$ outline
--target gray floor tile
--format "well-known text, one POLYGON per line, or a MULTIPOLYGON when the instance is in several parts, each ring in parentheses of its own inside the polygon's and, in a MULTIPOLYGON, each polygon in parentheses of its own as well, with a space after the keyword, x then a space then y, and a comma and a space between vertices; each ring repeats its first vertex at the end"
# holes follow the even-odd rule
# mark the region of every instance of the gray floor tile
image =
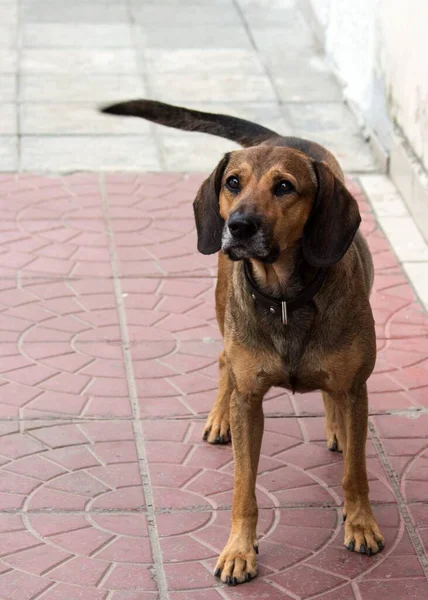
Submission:
POLYGON ((406 272, 418 295, 420 299, 425 306, 426 310, 428 310, 428 281, 427 277, 428 267, 428 261, 424 263, 423 262, 417 263, 405 262, 403 265, 406 272))
POLYGON ((17 76, 12 74, 6 75, 0 74, 0 102, 11 102, 15 101, 17 89, 16 82, 17 76))
POLYGON ((232 48, 226 49, 177 49, 173 50, 151 49, 143 49, 145 69, 154 73, 166 73, 187 74, 216 73, 246 74, 253 75, 266 73, 257 53, 252 50, 248 50, 232 48))
POLYGON ((0 73, 15 73, 17 69, 17 54, 16 50, 7 48, 0 48, 0 73))
POLYGON ((141 77, 125 75, 95 76, 81 75, 24 75, 21 79, 21 101, 39 102, 43 103, 50 102, 92 102, 96 105, 110 103, 129 98, 145 96, 141 77))
POLYGON ((192 171, 211 172, 215 167, 225 153, 240 148, 238 145, 232 142, 204 134, 190 133, 184 133, 180 136, 174 136, 164 135, 160 136, 162 152, 167 170, 178 171, 192 171))
POLYGON ((18 168, 18 141, 16 136, 0 136, 0 171, 16 171, 18 168))
POLYGON ((332 75, 323 73, 315 74, 310 78, 296 70, 295 72, 282 76, 273 76, 273 82, 278 93, 284 103, 291 102, 337 102, 341 100, 341 92, 338 84, 332 75))
MULTIPOLYGON (((201 2, 192 4, 186 4, 182 5, 175 11, 171 20, 175 26, 192 27, 203 25, 209 25, 220 26, 234 24, 240 24, 241 19, 239 13, 233 4, 224 4, 219 7, 214 4, 206 4, 201 2)), ((145 2, 132 4, 132 13, 136 22, 144 26, 151 25, 161 25, 165 23, 171 15, 170 7, 160 4, 149 4, 145 2)))
POLYGON ((305 133, 322 134, 325 132, 335 133, 340 133, 344 135, 357 135, 360 131, 357 122, 347 106, 342 102, 332 103, 304 103, 284 105, 283 110, 297 134, 305 133))
MULTIPOLYGON (((198 4, 197 0, 144 0, 148 4, 154 4, 162 6, 166 11, 172 11, 178 8, 190 6, 195 6, 193 5, 198 4)), ((235 5, 234 0, 200 0, 205 6, 216 6, 221 10, 225 6, 235 5)), ((143 0, 129 0, 129 5, 134 8, 135 6, 137 9, 142 5, 143 0)), ((95 0, 98 1, 104 1, 102 0, 95 0)), ((165 14, 170 14, 169 12, 165 14)), ((105 0, 110 1, 112 0, 105 0)))
POLYGON ((16 28, 6 25, 0 25, 0 48, 10 48, 15 46, 17 39, 17 32, 16 28))
POLYGON ((115 47, 129 47, 133 44, 130 25, 126 24, 102 24, 72 23, 68 24, 60 23, 28 23, 23 26, 22 31, 22 43, 24 47, 33 48, 43 48, 54 47, 61 48, 68 47, 87 48, 98 47, 102 48, 115 47))
POLYGON ((23 171, 68 172, 78 170, 130 170, 134 171, 145 170, 159 170, 160 167, 155 146, 153 140, 147 136, 82 136, 28 137, 24 136, 21 140, 21 167, 23 171))
MULTIPOLYGON (((299 0, 236 0, 237 4, 241 7, 242 10, 251 10, 255 8, 259 9, 268 10, 275 10, 279 8, 287 9, 288 10, 298 6, 299 0)), ((140 0, 134 0, 137 2, 140 0)))
POLYGON ((16 104, 0 104, 0 135, 17 135, 17 121, 16 104))
POLYGON ((241 2, 238 0, 238 4, 241 8, 242 13, 247 23, 252 27, 260 27, 270 25, 281 25, 288 28, 291 21, 296 20, 300 21, 302 17, 299 11, 297 0, 262 0, 246 2, 241 2))
POLYGON ((34 74, 41 73, 71 73, 94 74, 137 73, 139 68, 135 49, 121 48, 115 49, 93 49, 87 50, 59 49, 23 49, 21 63, 22 72, 34 74))
POLYGON ((18 16, 18 4, 13 2, 10 2, 1 4, 1 25, 7 25, 11 26, 16 25, 18 16))
POLYGON ((320 102, 341 101, 342 98, 340 88, 336 80, 333 76, 324 59, 315 55, 308 56, 290 56, 287 61, 280 65, 272 60, 269 64, 268 69, 277 90, 283 102, 320 102))
POLYGON ((119 2, 113 3, 89 2, 73 2, 67 1, 47 2, 44 0, 39 1, 27 2, 23 3, 22 10, 22 20, 25 22, 48 22, 69 23, 78 22, 111 23, 125 22, 129 22, 129 16, 127 4, 119 2))
POLYGON ((377 167, 373 156, 367 143, 365 142, 360 134, 350 135, 342 135, 337 132, 325 132, 321 134, 300 135, 319 143, 329 149, 335 156, 344 171, 369 172, 376 170, 377 167))
POLYGON ((252 45, 244 27, 237 23, 236 26, 222 26, 220 31, 218 26, 212 25, 204 27, 179 27, 164 25, 155 27, 150 25, 144 26, 140 26, 138 30, 140 43, 146 47, 170 49, 183 48, 218 49, 221 37, 221 48, 238 48, 251 49, 252 45))
POLYGON ((140 119, 122 118, 101 114, 97 109, 96 104, 71 103, 45 104, 25 103, 20 105, 20 129, 22 135, 44 135, 48 134, 67 135, 149 135, 151 131, 149 122, 140 119))
POLYGON ((271 102, 276 100, 275 94, 268 78, 264 76, 250 75, 231 75, 213 74, 209 76, 198 78, 192 75, 157 74, 156 76, 149 75, 149 84, 152 96, 166 102, 187 102, 191 100, 201 102, 271 102))
POLYGON ((334 154, 345 171, 373 171, 376 166, 368 145, 364 142, 356 120, 345 104, 341 103, 303 103, 301 104, 291 104, 283 106, 283 112, 293 128, 295 135, 316 141, 327 147, 334 154))
POLYGON ((281 26, 251 27, 251 32, 256 45, 261 54, 267 58, 270 64, 288 64, 293 56, 312 55, 317 52, 318 46, 312 33, 305 21, 298 12, 295 18, 293 18, 287 27, 281 26))

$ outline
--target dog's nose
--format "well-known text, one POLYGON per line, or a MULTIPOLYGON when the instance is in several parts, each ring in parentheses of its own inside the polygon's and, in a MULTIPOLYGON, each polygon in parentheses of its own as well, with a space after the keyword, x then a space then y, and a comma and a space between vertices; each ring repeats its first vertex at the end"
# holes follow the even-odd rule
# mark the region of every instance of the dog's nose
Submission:
POLYGON ((260 227, 260 221, 256 216, 252 215, 245 215, 237 213, 229 217, 228 226, 229 230, 232 234, 233 238, 242 240, 247 239, 254 235, 258 231, 260 227))

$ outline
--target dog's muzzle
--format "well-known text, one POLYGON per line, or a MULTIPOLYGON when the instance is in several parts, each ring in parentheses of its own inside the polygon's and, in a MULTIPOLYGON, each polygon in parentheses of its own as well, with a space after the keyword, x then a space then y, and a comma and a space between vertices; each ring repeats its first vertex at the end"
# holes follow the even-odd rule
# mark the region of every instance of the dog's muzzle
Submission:
POLYGON ((278 258, 279 252, 276 244, 273 243, 272 236, 267 227, 257 215, 251 214, 246 214, 237 212, 231 215, 224 227, 222 239, 222 249, 224 253, 228 255, 230 259, 235 261, 253 258, 265 262, 273 262, 278 258))

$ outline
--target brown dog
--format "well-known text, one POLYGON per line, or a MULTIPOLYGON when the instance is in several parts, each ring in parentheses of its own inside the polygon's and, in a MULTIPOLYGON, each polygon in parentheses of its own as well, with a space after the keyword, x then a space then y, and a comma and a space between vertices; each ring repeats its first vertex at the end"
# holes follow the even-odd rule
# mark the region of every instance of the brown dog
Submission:
POLYGON ((368 415, 367 380, 374 368, 376 352, 374 325, 369 299, 373 278, 373 266, 368 248, 359 231, 360 215, 356 201, 344 186, 342 172, 335 158, 321 146, 298 138, 282 137, 267 129, 240 119, 188 110, 150 101, 134 101, 108 107, 104 112, 145 118, 161 124, 188 130, 203 131, 231 139, 248 148, 227 154, 200 188, 194 203, 199 251, 206 254, 219 252, 216 297, 217 320, 224 339, 224 349, 219 358, 219 391, 204 431, 204 439, 211 443, 226 443, 232 435, 235 466, 233 505, 230 537, 217 563, 215 574, 232 586, 249 580, 257 574, 256 557, 258 550, 256 530, 258 514, 255 489, 264 422, 262 399, 271 386, 280 386, 293 391, 321 390, 325 405, 327 443, 329 450, 343 450, 345 465, 343 481, 345 530, 344 544, 349 550, 372 555, 383 549, 384 542, 369 502, 365 455, 368 415))

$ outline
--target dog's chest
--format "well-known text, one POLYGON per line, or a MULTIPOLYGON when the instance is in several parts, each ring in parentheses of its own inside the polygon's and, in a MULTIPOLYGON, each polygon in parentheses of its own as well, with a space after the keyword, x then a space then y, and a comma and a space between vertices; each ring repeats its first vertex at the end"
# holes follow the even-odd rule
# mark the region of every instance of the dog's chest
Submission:
POLYGON ((286 325, 280 329, 276 329, 275 333, 272 337, 273 346, 276 355, 280 357, 280 367, 276 375, 278 381, 275 385, 288 389, 294 392, 298 392, 302 393, 312 391, 322 388, 328 376, 327 372, 322 369, 322 361, 316 349, 316 344, 313 343, 313 335, 305 335, 302 329, 293 328, 287 329, 286 325))

